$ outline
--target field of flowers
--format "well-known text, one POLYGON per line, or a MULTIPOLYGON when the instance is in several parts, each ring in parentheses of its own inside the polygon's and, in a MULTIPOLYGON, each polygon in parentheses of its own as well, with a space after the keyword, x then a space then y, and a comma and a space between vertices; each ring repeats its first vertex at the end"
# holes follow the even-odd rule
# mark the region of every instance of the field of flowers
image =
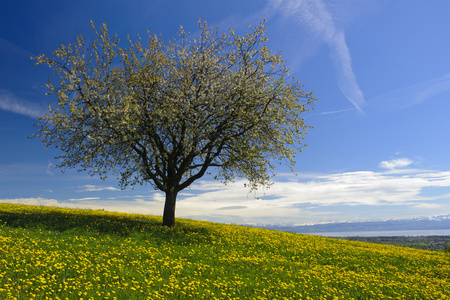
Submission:
POLYGON ((89 210, 82 210, 7 204, 0 204, 0 299, 229 299, 450 299, 450 255, 445 253, 350 241, 182 219, 177 219, 176 228, 161 227, 161 218, 141 215, 89 210))

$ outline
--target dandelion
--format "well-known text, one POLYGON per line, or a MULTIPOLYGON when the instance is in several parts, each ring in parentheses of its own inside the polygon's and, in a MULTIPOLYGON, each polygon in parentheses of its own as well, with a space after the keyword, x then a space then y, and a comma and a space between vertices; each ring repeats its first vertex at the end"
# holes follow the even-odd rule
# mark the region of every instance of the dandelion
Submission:
POLYGON ((109 212, 0 204, 0 299, 120 299, 124 298, 137 299, 371 299, 449 299, 448 283, 450 279, 450 267, 447 254, 442 253, 318 237, 190 220, 178 220, 177 226, 169 230, 158 225, 157 217, 109 212), (13 212, 15 220, 7 219, 13 212), (50 215, 53 222, 46 223, 50 215))

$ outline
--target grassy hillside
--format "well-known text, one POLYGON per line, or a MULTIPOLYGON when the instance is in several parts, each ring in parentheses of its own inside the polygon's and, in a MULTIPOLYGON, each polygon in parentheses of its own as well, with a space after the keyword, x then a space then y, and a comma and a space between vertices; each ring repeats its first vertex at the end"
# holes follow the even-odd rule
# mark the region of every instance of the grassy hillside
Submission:
POLYGON ((450 294, 450 256, 444 253, 418 250, 384 245, 350 241, 182 219, 177 219, 177 226, 171 229, 160 226, 161 218, 141 215, 88 210, 81 210, 6 204, 0 204, 0 299, 448 299, 450 294))

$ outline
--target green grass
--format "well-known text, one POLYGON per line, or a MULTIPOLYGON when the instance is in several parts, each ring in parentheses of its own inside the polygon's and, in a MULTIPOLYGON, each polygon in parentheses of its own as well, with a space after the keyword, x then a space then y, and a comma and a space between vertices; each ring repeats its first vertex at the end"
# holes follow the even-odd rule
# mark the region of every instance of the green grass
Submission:
POLYGON ((384 245, 350 241, 182 219, 177 219, 177 225, 173 228, 161 227, 161 218, 148 216, 91 210, 85 210, 5 204, 0 204, 0 299, 364 299, 450 299, 450 254, 384 245))

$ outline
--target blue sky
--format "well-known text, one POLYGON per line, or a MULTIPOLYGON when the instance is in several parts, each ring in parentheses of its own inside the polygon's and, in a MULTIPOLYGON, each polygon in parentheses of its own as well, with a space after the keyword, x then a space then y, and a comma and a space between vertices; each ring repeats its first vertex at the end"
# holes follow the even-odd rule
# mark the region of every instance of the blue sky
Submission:
POLYGON ((237 32, 243 32, 248 24, 256 25, 266 17, 267 21, 268 48, 283 53, 291 72, 319 99, 314 110, 305 114, 306 123, 314 127, 303 141, 309 145, 297 156, 296 177, 281 165, 272 188, 249 193, 240 179, 227 185, 205 178, 200 180, 179 194, 176 211, 177 217, 243 224, 298 224, 335 221, 378 220, 450 214, 450 18, 450 1, 321 0, 313 1, 292 0, 200 1, 173 0, 85 1, 47 1, 3 0, 0 7, 0 202, 21 203, 83 208, 91 208, 162 215, 164 195, 148 185, 121 191, 113 177, 105 181, 69 169, 64 172, 51 167, 59 153, 53 149, 45 149, 39 140, 27 139, 35 130, 33 125, 55 99, 44 95, 47 78, 54 78, 50 69, 44 66, 34 66, 29 57, 43 53, 47 54, 64 44, 75 41, 76 35, 81 34, 88 40, 93 37, 89 20, 93 20, 96 25, 106 22, 110 31, 122 37, 161 33, 165 40, 175 36, 180 25, 192 32, 196 31, 199 17, 223 31, 233 28, 237 32))

